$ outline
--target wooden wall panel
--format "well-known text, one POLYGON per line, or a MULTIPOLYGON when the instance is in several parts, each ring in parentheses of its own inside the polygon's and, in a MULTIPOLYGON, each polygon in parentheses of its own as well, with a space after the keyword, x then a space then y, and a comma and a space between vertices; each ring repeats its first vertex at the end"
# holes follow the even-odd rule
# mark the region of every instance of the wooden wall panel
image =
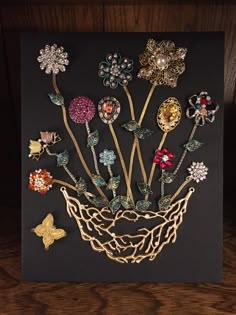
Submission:
POLYGON ((132 32, 147 31, 159 32, 192 31, 225 31, 225 104, 231 104, 234 102, 236 74, 236 6, 232 5, 198 5, 190 4, 174 5, 160 4, 158 5, 108 5, 105 7, 104 18, 105 23, 104 28, 105 31, 128 31, 132 32))

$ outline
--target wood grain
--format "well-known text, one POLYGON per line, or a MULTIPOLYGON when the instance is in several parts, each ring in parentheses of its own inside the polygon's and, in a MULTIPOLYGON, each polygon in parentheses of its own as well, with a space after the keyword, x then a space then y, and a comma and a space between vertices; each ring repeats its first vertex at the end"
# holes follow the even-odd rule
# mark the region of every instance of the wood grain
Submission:
POLYGON ((104 31, 120 31, 141 32, 146 31, 155 32, 202 31, 225 31, 225 104, 232 104, 235 91, 236 71, 236 6, 232 5, 197 5, 192 4, 172 5, 161 4, 161 5, 106 5, 104 16, 105 20, 104 31))

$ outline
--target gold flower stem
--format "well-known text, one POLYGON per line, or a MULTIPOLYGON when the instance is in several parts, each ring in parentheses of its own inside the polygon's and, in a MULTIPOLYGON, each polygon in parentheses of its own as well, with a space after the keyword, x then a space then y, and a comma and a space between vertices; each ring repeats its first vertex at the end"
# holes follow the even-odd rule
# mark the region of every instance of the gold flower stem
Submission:
POLYGON ((133 196, 127 171, 124 160, 120 147, 118 140, 113 127, 111 123, 110 122, 109 127, 110 131, 112 135, 116 148, 117 152, 118 153, 122 168, 125 179, 126 184, 128 193, 131 200, 133 201, 133 196))
POLYGON ((154 83, 151 88, 148 95, 143 107, 143 109, 140 116, 138 123, 140 125, 141 125, 145 115, 147 109, 151 98, 153 93, 154 93, 155 89, 157 85, 158 84, 154 83))
POLYGON ((52 77, 52 81, 53 87, 56 93, 56 94, 60 94, 60 91, 57 85, 56 76, 57 75, 53 73, 52 77))
POLYGON ((68 187, 69 188, 75 191, 77 191, 75 187, 72 185, 68 183, 61 180, 55 179, 53 179, 53 183, 59 184, 59 185, 68 187))
MULTIPOLYGON (((157 164, 153 162, 152 165, 148 181, 148 185, 151 187, 152 182, 155 171, 156 165, 157 164)), ((166 132, 164 132, 162 138, 158 147, 157 150, 161 150, 163 146, 166 139, 168 133, 166 132)), ((148 200, 149 195, 148 194, 145 196, 145 200, 148 200)))
MULTIPOLYGON (((69 126, 67 119, 67 115, 65 105, 61 106, 64 124, 69 134, 77 152, 79 158, 88 176, 89 176, 91 180, 92 182, 92 175, 84 159, 82 152, 76 139, 72 131, 69 126)), ((53 74, 52 77, 52 82, 54 89, 57 94, 60 94, 60 90, 58 88, 55 74, 53 74)), ((107 198, 101 189, 101 188, 95 185, 94 185, 98 191, 101 196, 107 199, 107 198)))
MULTIPOLYGON (((147 181, 147 177, 143 161, 141 152, 141 148, 140 145, 139 140, 135 134, 135 142, 136 144, 138 157, 141 170, 141 171, 143 178, 143 182, 146 183, 147 181)), ((131 171, 131 177, 130 175, 129 179, 131 182, 132 172, 132 168, 131 171)))
MULTIPOLYGON (((144 180, 146 178, 146 174, 142 158, 140 149, 139 142, 138 138, 135 136, 135 137, 132 148, 130 157, 129 170, 129 181, 131 182, 133 166, 134 157, 136 148, 137 147, 139 146, 138 151, 138 156, 141 169, 144 180), (136 137, 137 138, 137 142, 136 139, 136 137)), ((143 120, 148 106, 153 93, 157 85, 154 83, 151 88, 144 104, 143 109, 140 116, 138 123, 138 125, 141 125, 143 120)), ((146 183, 147 179, 143 181, 146 183)))
MULTIPOLYGON (((76 191, 77 192, 76 186, 75 188, 73 185, 72 185, 64 181, 57 179, 53 179, 53 183, 58 184, 62 186, 65 186, 72 190, 76 191)), ((90 199, 89 198, 94 196, 93 194, 89 192, 85 192, 84 195, 89 202, 90 202, 90 199)))
POLYGON ((173 202, 173 201, 180 193, 186 185, 190 182, 191 182, 192 178, 191 176, 187 176, 185 180, 180 186, 173 196, 171 198, 171 202, 173 202))
MULTIPOLYGON (((96 153, 95 148, 94 146, 90 146, 91 151, 93 156, 94 165, 95 169, 97 175, 100 175, 100 173, 98 165, 97 157, 96 153)), ((88 136, 90 135, 90 129, 89 124, 87 121, 85 124, 88 136)))
MULTIPOLYGON (((146 183, 147 179, 147 177, 143 161, 142 156, 139 140, 136 135, 134 135, 135 145, 137 148, 138 158, 140 166, 143 179, 144 183, 146 183)), ((132 98, 129 91, 127 86, 123 86, 125 93, 126 93, 129 104, 131 117, 132 120, 135 120, 135 116, 133 103, 132 98)), ((132 175, 133 163, 134 159, 135 149, 131 151, 132 158, 130 159, 129 172, 129 176, 128 174, 129 180, 131 183, 132 175)), ((128 190, 127 193, 128 195, 128 190)))
MULTIPOLYGON (((71 129, 70 128, 67 120, 67 116, 65 106, 61 106, 62 110, 64 124, 68 132, 75 147, 79 158, 88 176, 89 176, 92 182, 92 175, 87 165, 87 164, 84 159, 82 152, 76 139, 71 129)), ((107 199, 107 198, 101 189, 101 188, 95 185, 94 185, 98 191, 101 196, 107 199)))
POLYGON ((137 146, 138 157, 141 170, 143 178, 144 183, 148 182, 147 181, 147 177, 143 161, 141 151, 139 140, 135 134, 134 137, 134 144, 131 151, 129 166, 129 173, 128 175, 130 183, 132 179, 132 174, 133 166, 134 156, 136 148, 137 146))
POLYGON ((133 103, 132 98, 129 91, 127 86, 123 86, 123 88, 125 92, 129 103, 131 118, 133 120, 135 120, 134 106, 133 103))

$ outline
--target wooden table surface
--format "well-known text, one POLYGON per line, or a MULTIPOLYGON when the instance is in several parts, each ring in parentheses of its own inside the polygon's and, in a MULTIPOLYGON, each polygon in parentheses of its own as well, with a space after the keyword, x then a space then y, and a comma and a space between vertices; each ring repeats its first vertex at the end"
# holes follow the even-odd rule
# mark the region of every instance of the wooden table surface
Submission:
POLYGON ((0 52, 0 62, 1 98, 2 114, 8 119, 10 127, 6 129, 5 124, 0 124, 1 141, 2 151, 6 153, 1 155, 1 165, 8 165, 1 168, 1 177, 3 181, 1 185, 0 226, 0 315, 84 314, 131 315, 135 314, 188 315, 210 314, 215 315, 236 314, 236 214, 232 200, 234 185, 230 183, 235 177, 233 148, 232 147, 235 124, 234 119, 236 112, 236 91, 235 87, 236 71, 236 6, 220 4, 191 4, 186 2, 179 6, 175 0, 171 6, 164 0, 155 4, 143 5, 111 4, 99 4, 98 0, 94 6, 73 4, 55 5, 6 5, 0 7, 0 52), (132 283, 128 284, 116 283, 71 284, 67 283, 25 283, 21 281, 20 260, 20 159, 20 82, 19 35, 21 31, 201 31, 225 31, 225 170, 224 261, 223 284, 182 284, 132 283))

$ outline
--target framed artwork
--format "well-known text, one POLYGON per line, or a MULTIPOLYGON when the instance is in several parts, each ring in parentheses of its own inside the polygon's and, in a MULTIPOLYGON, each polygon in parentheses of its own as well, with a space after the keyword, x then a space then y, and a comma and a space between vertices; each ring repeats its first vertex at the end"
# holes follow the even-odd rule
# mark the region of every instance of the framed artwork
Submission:
POLYGON ((223 148, 224 39, 223 32, 208 33, 22 33, 21 62, 22 84, 22 262, 23 278, 28 281, 129 282, 220 282, 222 274, 223 148))

